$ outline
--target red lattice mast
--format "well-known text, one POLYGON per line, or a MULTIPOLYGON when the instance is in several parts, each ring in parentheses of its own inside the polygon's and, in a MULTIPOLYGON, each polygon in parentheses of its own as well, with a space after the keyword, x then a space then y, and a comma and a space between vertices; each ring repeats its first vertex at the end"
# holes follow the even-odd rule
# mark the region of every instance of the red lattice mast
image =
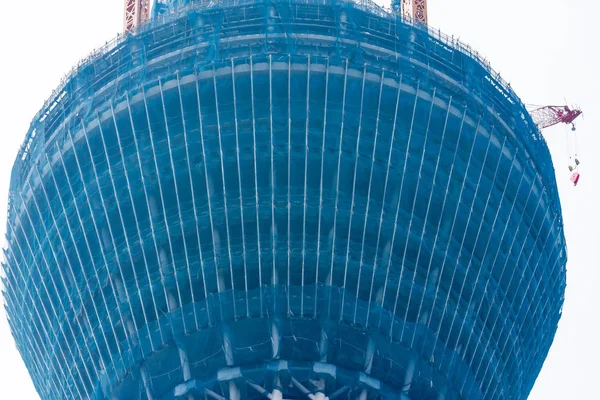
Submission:
POLYGON ((149 19, 150 15, 150 0, 125 0, 124 7, 124 32, 134 32, 138 26, 142 24, 149 19))
POLYGON ((402 0, 402 13, 406 16, 421 23, 426 24, 428 23, 427 6, 427 0, 402 0))

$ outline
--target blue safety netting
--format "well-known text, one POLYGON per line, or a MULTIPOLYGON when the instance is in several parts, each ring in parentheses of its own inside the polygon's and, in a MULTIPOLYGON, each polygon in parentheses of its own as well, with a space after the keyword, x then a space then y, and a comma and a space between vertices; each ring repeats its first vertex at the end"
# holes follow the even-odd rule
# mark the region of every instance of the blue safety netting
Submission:
POLYGON ((170 3, 134 36, 121 37, 77 67, 36 117, 13 169, 7 235, 5 295, 13 334, 42 398, 244 398, 312 396, 423 399, 522 399, 529 393, 552 341, 561 310, 565 283, 566 250, 553 168, 547 148, 520 100, 473 51, 433 30, 399 18, 367 1, 248 1, 170 3))

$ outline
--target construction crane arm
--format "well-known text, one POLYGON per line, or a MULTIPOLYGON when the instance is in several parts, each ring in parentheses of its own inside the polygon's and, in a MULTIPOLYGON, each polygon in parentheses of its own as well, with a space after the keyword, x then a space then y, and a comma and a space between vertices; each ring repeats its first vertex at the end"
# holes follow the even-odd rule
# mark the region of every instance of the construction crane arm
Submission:
POLYGON ((574 120, 582 114, 582 111, 576 108, 571 109, 569 106, 544 106, 530 111, 530 114, 539 129, 544 129, 560 123, 573 124, 574 120))
MULTIPOLYGON (((567 106, 546 106, 535 109, 529 112, 533 120, 540 130, 562 123, 567 124, 571 124, 573 132, 575 130, 574 122, 583 112, 577 108, 571 108, 567 106)), ((569 153, 569 163, 568 168, 571 174, 570 179, 574 186, 577 186, 580 179, 580 175, 578 168, 580 163, 577 148, 577 138, 575 134, 567 136, 567 150, 569 153)))

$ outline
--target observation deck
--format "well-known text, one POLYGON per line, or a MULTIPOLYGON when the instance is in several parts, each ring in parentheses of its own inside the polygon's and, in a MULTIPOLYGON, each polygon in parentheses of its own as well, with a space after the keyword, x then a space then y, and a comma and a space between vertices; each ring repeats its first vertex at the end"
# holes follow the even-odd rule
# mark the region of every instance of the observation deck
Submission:
POLYGON ((553 167, 546 144, 518 97, 475 51, 446 36, 366 2, 334 0, 245 0, 173 3, 133 35, 123 35, 79 64, 65 79, 33 121, 14 166, 11 181, 4 282, 9 322, 19 349, 42 398, 140 399, 274 399, 399 398, 405 400, 526 399, 552 342, 563 303, 567 254, 553 167))

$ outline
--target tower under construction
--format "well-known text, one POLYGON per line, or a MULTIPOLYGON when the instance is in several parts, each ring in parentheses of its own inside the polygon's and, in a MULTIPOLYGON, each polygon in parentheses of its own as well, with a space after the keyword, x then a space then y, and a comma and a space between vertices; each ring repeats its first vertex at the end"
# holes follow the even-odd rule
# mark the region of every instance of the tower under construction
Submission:
POLYGON ((143 19, 133 7, 128 31, 75 67, 35 116, 13 167, 6 236, 4 294, 12 333, 38 392, 43 399, 337 399, 466 400, 527 398, 552 342, 560 316, 565 286, 566 246, 553 165, 545 141, 517 95, 473 49, 395 10, 384 9, 367 0, 168 0, 143 9, 143 19))

